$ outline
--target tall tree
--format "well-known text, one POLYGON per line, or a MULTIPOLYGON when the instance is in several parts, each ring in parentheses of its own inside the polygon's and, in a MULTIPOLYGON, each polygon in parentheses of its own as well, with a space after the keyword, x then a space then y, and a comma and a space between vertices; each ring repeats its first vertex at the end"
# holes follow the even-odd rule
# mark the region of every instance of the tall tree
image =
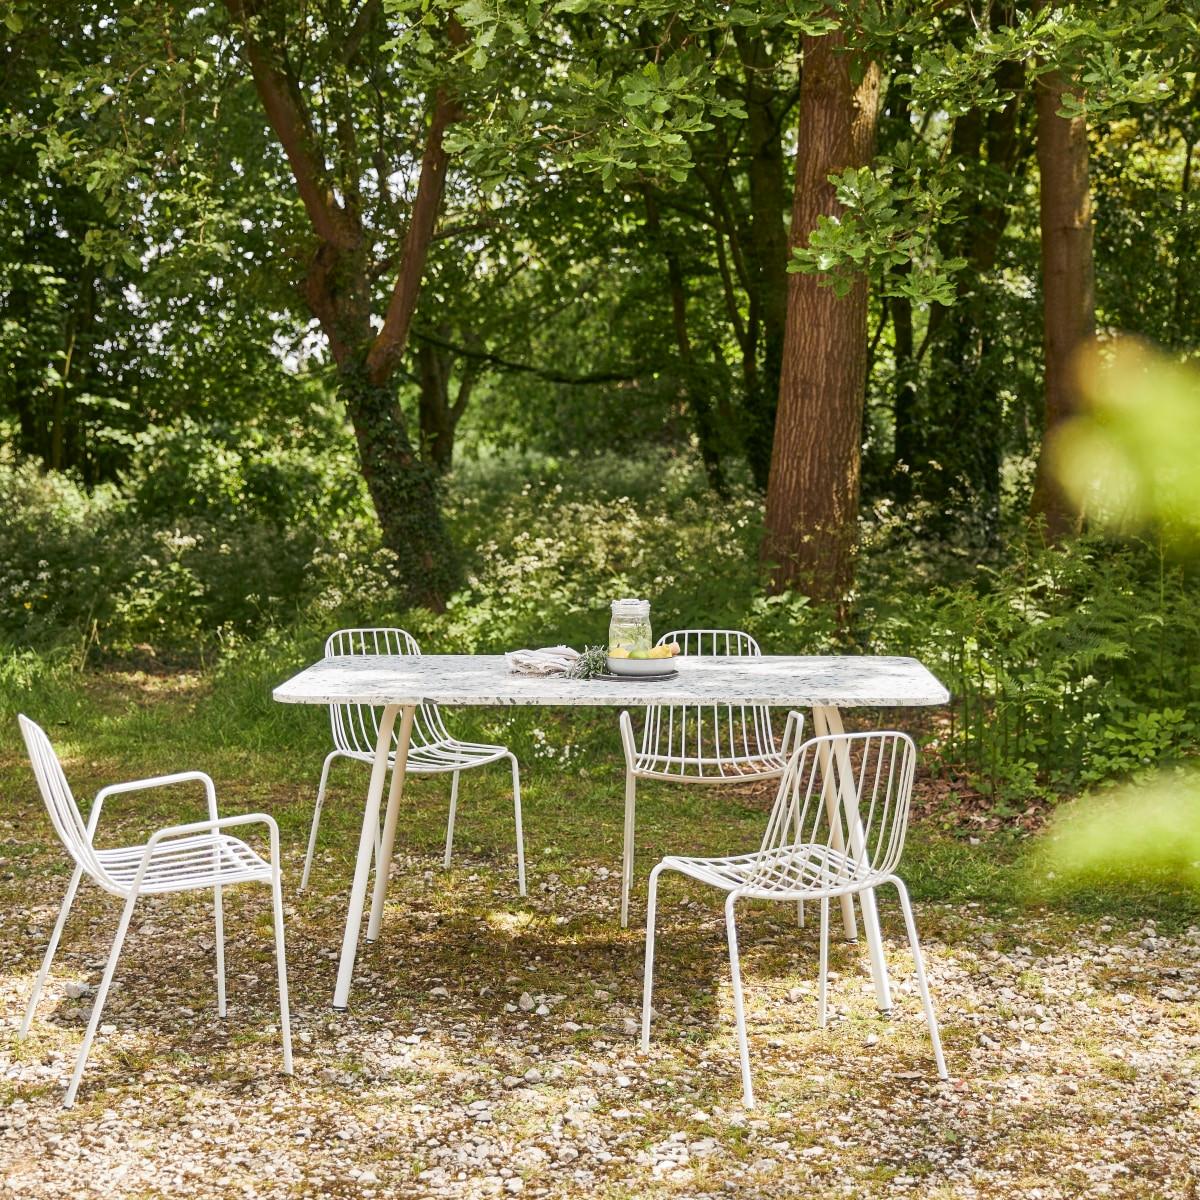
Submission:
MULTIPOLYGON (((479 359, 463 358, 460 364, 456 391, 451 395, 451 377, 455 364, 455 356, 444 340, 450 331, 443 328, 435 331, 441 335, 439 343, 418 337, 415 354, 417 364, 418 396, 418 420, 420 431, 420 448, 422 456, 441 475, 452 467, 456 429, 465 411, 481 371, 479 359)), ((469 335, 468 342, 477 345, 479 340, 469 335)))
MULTIPOLYGON (((307 18, 269 0, 225 0, 242 39, 243 52, 268 121, 285 154, 313 234, 302 281, 305 302, 322 327, 337 368, 338 391, 353 425, 363 474, 380 523, 384 543, 395 555, 403 598, 440 609, 455 578, 453 550, 441 516, 435 470, 417 454, 399 406, 394 377, 406 347, 429 248, 441 208, 448 163, 445 134, 461 114, 458 99, 446 81, 432 85, 422 154, 395 277, 377 331, 372 323, 376 264, 373 231, 365 218, 367 169, 361 156, 367 153, 382 192, 388 176, 401 168, 376 146, 366 153, 361 146, 371 132, 362 120, 354 94, 356 83, 380 97, 390 88, 384 81, 386 25, 380 0, 366 0, 345 28, 332 27, 321 99, 335 109, 322 141, 310 111, 313 84, 296 65, 303 61, 307 18), (301 46, 289 47, 289 33, 301 46)), ((445 19, 444 36, 454 48, 463 46, 467 35, 452 14, 445 19)))
POLYGON ((940 230, 947 254, 960 253, 967 265, 957 276, 953 305, 935 305, 930 315, 926 342, 932 356, 926 406, 932 417, 920 433, 910 424, 902 429, 897 408, 897 457, 904 446, 904 462, 924 474, 922 492, 928 499, 938 501, 964 482, 988 524, 994 527, 999 511, 1001 462, 1005 448, 1000 368, 995 362, 997 337, 990 313, 1002 241, 1013 211, 1013 198, 1029 148, 1029 136, 1021 120, 1024 93, 1024 66, 1018 61, 1000 60, 990 80, 996 92, 1010 98, 1002 105, 969 111, 956 119, 950 142, 950 154, 970 183, 960 207, 961 220, 940 230))
MULTIPOLYGON (((1068 74, 1059 68, 1043 74, 1037 81, 1037 157, 1040 175, 1040 216, 1045 355, 1043 448, 1052 444, 1055 431, 1080 409, 1081 398, 1075 372, 1075 355, 1095 332, 1093 241, 1087 124, 1084 114, 1066 115, 1063 111, 1066 98, 1080 93, 1068 74)), ((1045 451, 1039 460, 1031 504, 1031 517, 1043 522, 1047 539, 1058 543, 1078 531, 1081 515, 1074 499, 1062 488, 1045 451)))
MULTIPOLYGON (((818 274, 794 273, 790 279, 779 400, 767 498, 763 557, 773 564, 772 585, 777 591, 794 587, 815 598, 836 599, 844 596, 852 581, 859 497, 862 419, 866 366, 867 278, 863 274, 835 291, 818 274)), ((840 210, 830 175, 868 164, 873 152, 879 106, 880 68, 848 49, 844 30, 804 36, 791 238, 793 247, 806 247, 820 215, 834 215, 840 210)))
MULTIPOLYGON (((768 482, 787 319, 787 193, 782 134, 784 119, 795 98, 777 79, 777 53, 763 35, 737 25, 734 30, 744 81, 746 188, 750 215, 744 225, 748 282, 748 353, 744 352, 745 424, 744 446, 755 483, 764 489, 768 482), (758 363, 758 331, 762 332, 762 362, 758 363)), ((732 180, 730 191, 737 193, 736 180, 732 180)))

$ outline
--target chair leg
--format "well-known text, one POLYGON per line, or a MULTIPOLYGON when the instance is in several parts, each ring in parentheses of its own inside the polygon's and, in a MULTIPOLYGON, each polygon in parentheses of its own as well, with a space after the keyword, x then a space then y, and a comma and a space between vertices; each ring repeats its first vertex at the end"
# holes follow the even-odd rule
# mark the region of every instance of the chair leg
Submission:
MULTIPOLYGON (((800 806, 795 805, 795 830, 794 837, 796 842, 800 843, 803 839, 803 835, 800 806)), ((802 728, 802 718, 797 713, 793 712, 788 715, 788 721, 785 732, 785 740, 790 741, 795 725, 795 721, 798 717, 802 728)), ((797 902, 797 911, 798 927, 805 928, 805 900, 801 897, 797 902)))
POLYGON ((656 923, 656 902, 658 881, 662 868, 661 863, 652 870, 649 880, 644 973, 643 1002, 641 1033, 641 1049, 644 1053, 649 1051, 655 945, 656 923))
POLYGON ((299 891, 304 891, 307 886, 316 844, 319 822, 330 769, 332 762, 339 756, 337 751, 333 751, 325 758, 320 778, 319 787, 311 825, 305 861, 299 891))
POLYGON ((629 904, 633 873, 635 824, 636 777, 627 767, 626 779, 621 891, 620 924, 622 928, 628 928, 629 904))
POLYGON ((448 820, 445 844, 443 866, 447 870, 451 865, 454 833, 460 772, 455 770, 452 774, 452 782, 448 820))
POLYGON ((25 1038, 29 1029, 64 928, 67 917, 72 906, 83 873, 81 867, 77 867, 69 883, 40 969, 36 978, 18 1034, 18 1040, 25 1038))
POLYGON ((525 860, 523 838, 523 827, 519 772, 519 767, 515 755, 510 754, 512 769, 515 831, 517 854, 518 876, 518 885, 519 895, 523 897, 527 895, 525 860))
POLYGON ((736 893, 731 893, 727 899, 725 910, 733 995, 743 1089, 743 1101, 746 1108, 754 1108, 754 1100, 750 1069, 747 1035, 735 920, 736 893))
POLYGON ((944 1080, 948 1078, 939 1032, 930 994, 923 959, 911 906, 906 887, 900 879, 893 877, 892 882, 896 885, 905 922, 917 978, 918 988, 931 1041, 939 1077, 944 1080))
POLYGON ((119 956, 130 922, 138 891, 131 891, 126 901, 112 945, 109 957, 94 1000, 91 1016, 82 1041, 73 1074, 64 1099, 64 1107, 69 1108, 73 1106, 94 1037, 100 1022, 103 1008, 119 956))
POLYGON ((222 1018, 226 1017, 226 981, 224 943, 223 908, 222 888, 216 885, 214 893, 215 942, 218 1009, 218 1016, 222 1018))
POLYGON ((825 896, 821 900, 820 940, 819 953, 819 1026, 824 1029, 827 1019, 828 965, 829 927, 830 908, 829 898, 825 896))
POLYGON ((279 866, 277 861, 272 864, 274 868, 272 881, 274 930, 280 1011, 280 1024, 283 1054, 284 1073, 289 1075, 293 1074, 292 1046, 290 1024, 290 1013, 288 997, 283 912, 279 866))

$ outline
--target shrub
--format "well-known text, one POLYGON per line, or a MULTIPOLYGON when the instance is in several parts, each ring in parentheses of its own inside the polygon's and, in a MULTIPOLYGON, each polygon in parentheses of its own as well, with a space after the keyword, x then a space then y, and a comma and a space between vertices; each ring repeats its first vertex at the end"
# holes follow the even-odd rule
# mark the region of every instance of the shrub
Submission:
MULTIPOLYGON (((80 662, 93 642, 110 655, 141 646, 163 656, 216 657, 240 705, 279 664, 318 653, 324 631, 346 624, 403 624, 431 651, 500 651, 520 646, 603 641, 611 598, 634 594, 651 597, 655 630, 695 625, 747 628, 769 653, 854 652, 913 655, 927 664, 953 692, 948 722, 935 721, 939 758, 964 765, 1001 808, 1012 798, 1055 794, 1195 752, 1200 629, 1195 565, 1170 561, 1150 542, 1087 537, 1062 550, 1030 550, 1022 540, 988 548, 927 534, 925 512, 881 507, 864 522, 859 578, 849 629, 801 595, 766 595, 757 566, 762 500, 743 480, 723 502, 712 495, 695 460, 666 455, 573 457, 485 456, 460 468, 447 484, 447 515, 466 560, 467 581, 441 614, 396 611, 388 568, 346 440, 321 431, 288 442, 233 445, 217 434, 184 427, 152 443, 123 488, 86 492, 72 481, 0 461, 0 636, 22 647, 67 646, 66 662, 80 662)), ((269 730, 270 705, 251 719, 269 730)), ((11 671, 33 670, 27 655, 11 671)))

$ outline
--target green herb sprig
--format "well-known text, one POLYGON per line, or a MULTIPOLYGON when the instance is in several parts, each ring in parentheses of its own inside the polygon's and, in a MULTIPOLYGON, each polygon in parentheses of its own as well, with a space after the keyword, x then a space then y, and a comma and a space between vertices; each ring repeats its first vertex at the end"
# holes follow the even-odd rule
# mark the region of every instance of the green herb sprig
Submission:
POLYGON ((607 648, 603 646, 588 646, 583 649, 579 658, 573 665, 568 673, 568 677, 578 679, 589 679, 607 673, 607 648))

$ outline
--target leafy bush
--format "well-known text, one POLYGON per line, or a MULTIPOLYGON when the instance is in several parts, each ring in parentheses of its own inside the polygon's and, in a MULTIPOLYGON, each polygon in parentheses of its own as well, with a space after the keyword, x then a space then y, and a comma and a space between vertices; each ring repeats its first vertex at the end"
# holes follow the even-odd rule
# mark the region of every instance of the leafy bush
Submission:
POLYGON ((902 576, 880 586, 878 609, 891 608, 867 643, 873 649, 907 650, 925 661, 953 691, 952 721, 943 738, 948 756, 971 765, 978 786, 1000 799, 1057 792, 1130 772, 1195 750, 1200 726, 1193 718, 1200 674, 1200 619, 1197 615, 1198 586, 1194 570, 1164 562, 1157 548, 1143 542, 1086 538, 1064 550, 1021 551, 1011 563, 979 569, 976 577, 920 595, 905 594, 902 576))
POLYGON ((291 443, 261 443, 243 434, 240 443, 186 425, 149 436, 137 466, 119 489, 107 484, 90 493, 68 476, 42 473, 30 463, 0 463, 0 635, 26 645, 45 646, 64 641, 98 644, 103 652, 122 654, 136 647, 172 656, 200 657, 230 639, 295 621, 324 585, 322 567, 336 560, 341 544, 369 547, 376 539, 351 456, 336 438, 332 448, 317 433, 291 443))
MULTIPOLYGON (((247 705, 266 736, 277 720, 271 707, 250 704, 289 664, 318 654, 324 633, 342 624, 403 623, 431 650, 496 652, 519 646, 602 641, 612 597, 633 594, 651 597, 655 629, 694 625, 739 627, 756 635, 767 653, 907 653, 925 662, 953 692, 948 721, 935 721, 940 760, 963 764, 999 807, 1030 794, 1053 795, 1194 752, 1200 737, 1196 700, 1200 669, 1197 572, 1142 541, 1087 538, 1064 550, 990 550, 927 535, 922 511, 881 509, 864 522, 860 580, 849 629, 799 595, 767 596, 758 575, 761 499, 743 482, 718 502, 695 461, 667 456, 574 458, 482 457, 459 468, 446 494, 449 520, 467 561, 467 581, 442 614, 396 611, 389 582, 389 556, 382 550, 344 438, 323 432, 290 443, 236 447, 211 432, 184 429, 153 444, 123 489, 92 492, 24 465, 0 464, 0 634, 21 647, 65 645, 77 664, 93 642, 110 655, 147 645, 161 656, 216 656, 232 705, 247 705)), ((30 657, 18 655, 10 672, 33 670, 30 657)), ((513 737, 535 737, 519 720, 513 737)))

